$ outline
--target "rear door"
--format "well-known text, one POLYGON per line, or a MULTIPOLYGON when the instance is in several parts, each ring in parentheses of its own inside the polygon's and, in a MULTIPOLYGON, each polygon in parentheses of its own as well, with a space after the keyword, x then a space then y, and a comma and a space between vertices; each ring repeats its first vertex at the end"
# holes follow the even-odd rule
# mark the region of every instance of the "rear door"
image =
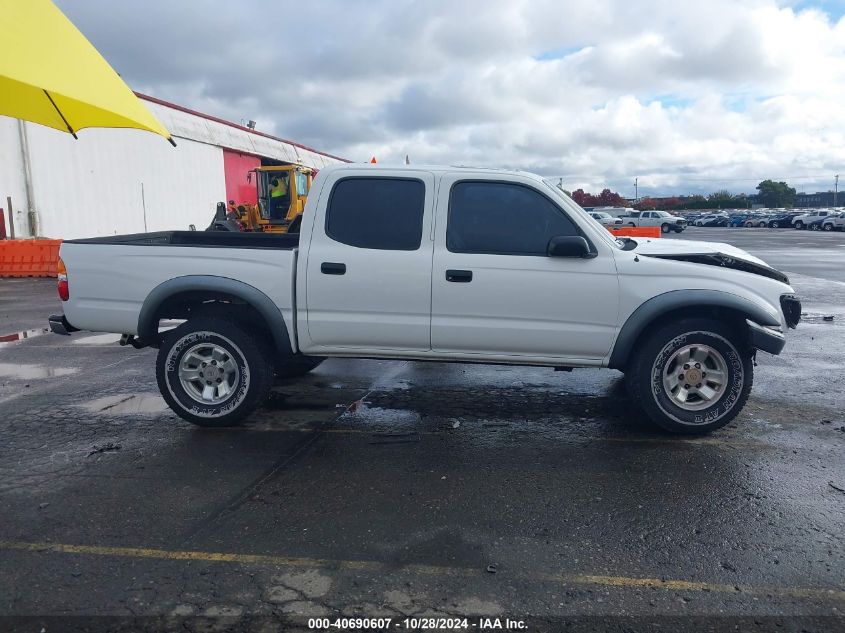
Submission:
POLYGON ((378 170, 339 170, 331 174, 321 192, 305 263, 306 285, 305 304, 307 308, 306 327, 299 330, 300 339, 307 348, 317 347, 326 351, 395 350, 430 351, 431 269, 432 247, 431 230, 434 178, 431 173, 412 170, 378 170))

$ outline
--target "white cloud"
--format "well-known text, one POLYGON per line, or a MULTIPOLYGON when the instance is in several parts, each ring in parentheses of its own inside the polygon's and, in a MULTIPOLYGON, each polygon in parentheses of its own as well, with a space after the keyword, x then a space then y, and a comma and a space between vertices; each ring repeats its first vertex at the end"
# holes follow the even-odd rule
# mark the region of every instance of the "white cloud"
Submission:
POLYGON ((226 4, 207 1, 126 3, 60 0, 60 6, 136 89, 234 120, 255 119, 263 129, 356 160, 402 161, 407 153, 413 161, 513 166, 563 178, 566 186, 597 189, 607 185, 629 194, 634 176, 640 177, 641 192, 668 193, 721 189, 752 191, 757 178, 810 176, 791 184, 809 189, 829 187, 833 174, 845 169, 845 20, 825 12, 824 7, 771 0, 711 0, 707 3, 658 0, 575 0, 401 1, 293 3, 252 0, 226 4))

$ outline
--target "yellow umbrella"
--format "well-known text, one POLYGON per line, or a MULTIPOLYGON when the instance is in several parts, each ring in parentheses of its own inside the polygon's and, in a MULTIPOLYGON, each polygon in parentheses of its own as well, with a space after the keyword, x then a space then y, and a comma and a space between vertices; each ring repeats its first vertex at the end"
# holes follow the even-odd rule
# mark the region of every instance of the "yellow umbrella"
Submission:
POLYGON ((169 132, 147 109, 93 46, 50 0, 0 0, 0 22, 3 34, 0 58, 0 114, 34 122, 70 133, 76 138, 76 132, 87 127, 135 128, 159 134, 175 144, 169 132))

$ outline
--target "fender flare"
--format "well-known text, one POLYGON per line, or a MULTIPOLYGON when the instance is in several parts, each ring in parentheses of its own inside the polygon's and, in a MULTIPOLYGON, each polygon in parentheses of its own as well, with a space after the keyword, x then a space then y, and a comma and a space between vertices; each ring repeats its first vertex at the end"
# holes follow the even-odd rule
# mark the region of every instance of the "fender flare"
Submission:
POLYGON ((671 291, 654 297, 641 304, 628 318, 620 330, 610 355, 608 366, 615 369, 624 368, 638 338, 654 320, 674 310, 698 306, 727 308, 741 313, 745 318, 762 326, 781 326, 779 313, 743 297, 723 291, 700 289, 671 291))
POLYGON ((140 311, 138 321, 138 335, 140 340, 144 342, 154 341, 158 335, 158 322, 155 316, 161 305, 168 299, 180 293, 191 291, 206 291, 234 296, 253 307, 264 319, 273 337, 277 350, 284 355, 293 354, 289 331, 279 308, 267 295, 250 285, 240 281, 224 277, 195 275, 170 279, 155 287, 147 296, 140 311))

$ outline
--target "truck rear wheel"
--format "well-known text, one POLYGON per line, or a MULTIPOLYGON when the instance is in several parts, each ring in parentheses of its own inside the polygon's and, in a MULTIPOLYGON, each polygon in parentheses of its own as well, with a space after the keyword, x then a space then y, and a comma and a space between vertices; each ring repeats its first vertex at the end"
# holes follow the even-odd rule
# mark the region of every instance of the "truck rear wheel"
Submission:
POLYGON ((272 369, 258 341, 233 321, 219 317, 198 317, 184 323, 167 334, 158 353, 156 372, 160 392, 171 409, 182 418, 199 426, 212 427, 223 427, 235 425, 255 410, 265 399, 271 385, 272 369))
POLYGON ((668 431, 681 434, 703 434, 725 426, 739 414, 747 401, 753 382, 753 368, 750 352, 733 340, 729 329, 717 321, 709 319, 689 318, 662 326, 641 344, 626 373, 629 391, 648 416, 658 425, 668 431))

